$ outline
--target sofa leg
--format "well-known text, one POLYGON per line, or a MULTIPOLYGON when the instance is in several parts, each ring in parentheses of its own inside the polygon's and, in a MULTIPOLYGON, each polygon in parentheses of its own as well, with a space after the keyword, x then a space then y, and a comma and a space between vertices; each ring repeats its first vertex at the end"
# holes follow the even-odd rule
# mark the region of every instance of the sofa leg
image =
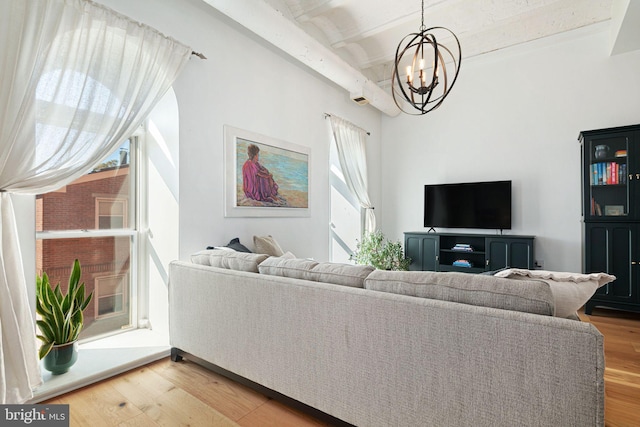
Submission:
POLYGON ((172 347, 171 350, 171 360, 174 362, 178 362, 182 361, 183 358, 181 354, 180 355, 180 351, 178 348, 172 347))
POLYGON ((593 307, 594 309, 595 304, 589 301, 589 302, 586 303, 584 307, 584 313, 587 315, 591 315, 592 313, 593 307))

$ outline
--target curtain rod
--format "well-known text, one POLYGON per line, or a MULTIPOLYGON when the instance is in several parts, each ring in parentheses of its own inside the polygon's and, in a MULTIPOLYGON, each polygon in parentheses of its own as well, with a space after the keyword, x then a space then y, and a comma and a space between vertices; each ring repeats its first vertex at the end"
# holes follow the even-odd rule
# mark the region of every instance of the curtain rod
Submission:
POLYGON ((191 55, 194 55, 202 59, 207 59, 207 57, 203 54, 199 52, 193 51, 192 50, 191 55))
MULTIPOLYGON (((369 131, 367 131, 364 129, 360 127, 355 125, 352 123, 354 126, 363 131, 369 136, 371 135, 369 131)), ((332 117, 332 114, 326 113, 324 113, 325 120, 328 117, 332 117)), ((340 116, 336 116, 334 117, 338 117, 340 116)), ((343 119, 343 120, 347 121, 344 119, 343 119)))

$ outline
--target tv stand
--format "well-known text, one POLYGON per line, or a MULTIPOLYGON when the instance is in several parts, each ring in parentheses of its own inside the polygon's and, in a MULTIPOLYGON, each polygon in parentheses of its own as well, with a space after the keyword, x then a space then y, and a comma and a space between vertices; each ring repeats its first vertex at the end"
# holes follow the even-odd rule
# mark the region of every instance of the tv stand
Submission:
POLYGON ((429 231, 425 232, 405 232, 405 256, 412 259, 409 270, 447 271, 454 271, 470 273, 480 273, 508 267, 528 269, 534 269, 533 242, 535 236, 500 235, 456 233, 438 233, 429 231), (468 264, 455 261, 470 261, 468 264), (465 245, 469 245, 472 250, 468 250, 465 245))

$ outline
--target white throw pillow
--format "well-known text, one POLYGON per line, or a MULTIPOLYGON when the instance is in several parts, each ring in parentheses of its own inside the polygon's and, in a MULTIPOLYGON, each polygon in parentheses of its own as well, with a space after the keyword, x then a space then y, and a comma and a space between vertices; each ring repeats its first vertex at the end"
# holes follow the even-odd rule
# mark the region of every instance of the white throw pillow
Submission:
POLYGON ((564 272, 556 272, 541 270, 511 269, 506 269, 495 274, 496 277, 500 277, 524 280, 537 279, 548 283, 554 298, 555 310, 555 316, 565 318, 571 316, 591 298, 598 288, 615 280, 617 277, 604 273, 598 273, 584 274, 564 272))

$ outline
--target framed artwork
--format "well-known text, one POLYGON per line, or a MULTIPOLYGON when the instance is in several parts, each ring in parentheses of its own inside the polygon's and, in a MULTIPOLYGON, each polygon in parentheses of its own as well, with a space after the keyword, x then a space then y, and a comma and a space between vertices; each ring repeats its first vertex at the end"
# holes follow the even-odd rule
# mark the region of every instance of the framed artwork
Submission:
POLYGON ((225 125, 224 129, 225 201, 225 217, 309 217, 310 148, 225 125))

